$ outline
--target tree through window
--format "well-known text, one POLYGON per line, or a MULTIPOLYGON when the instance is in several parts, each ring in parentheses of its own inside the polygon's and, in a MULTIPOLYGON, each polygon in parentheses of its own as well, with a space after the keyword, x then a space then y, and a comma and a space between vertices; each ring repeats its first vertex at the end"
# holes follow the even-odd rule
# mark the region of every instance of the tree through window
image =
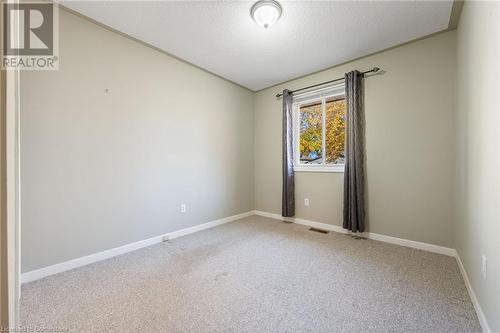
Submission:
POLYGON ((325 139, 326 151, 326 164, 344 164, 345 152, 345 131, 346 109, 346 102, 345 97, 341 99, 331 99, 326 101, 326 135, 325 139))
POLYGON ((295 132, 298 137, 297 151, 298 155, 296 166, 322 166, 326 167, 343 166, 345 157, 345 137, 346 115, 346 101, 343 91, 332 96, 321 97, 301 103, 296 104, 298 127, 295 132))

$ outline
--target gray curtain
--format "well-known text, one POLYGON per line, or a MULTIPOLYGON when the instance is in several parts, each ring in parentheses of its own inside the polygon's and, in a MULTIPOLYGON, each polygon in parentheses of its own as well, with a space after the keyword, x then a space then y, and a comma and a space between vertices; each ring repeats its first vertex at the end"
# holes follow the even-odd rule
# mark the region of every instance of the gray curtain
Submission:
POLYGON ((363 91, 363 74, 357 71, 352 71, 345 74, 346 100, 347 101, 346 128, 346 141, 345 145, 346 153, 344 177, 344 191, 343 228, 347 229, 354 232, 363 232, 365 228, 365 190, 364 177, 365 173, 364 164, 365 159, 364 126, 363 91))
POLYGON ((283 102, 282 137, 282 202, 282 216, 287 217, 291 217, 295 215, 294 177, 293 162, 293 142, 292 111, 292 106, 293 100, 291 92, 288 90, 284 90, 282 98, 283 102))

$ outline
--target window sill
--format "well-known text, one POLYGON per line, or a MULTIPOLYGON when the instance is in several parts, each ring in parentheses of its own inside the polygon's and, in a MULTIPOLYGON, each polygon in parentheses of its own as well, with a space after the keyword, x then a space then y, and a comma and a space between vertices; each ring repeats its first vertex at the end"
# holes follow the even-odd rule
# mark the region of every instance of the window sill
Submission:
POLYGON ((307 165, 305 166, 294 166, 294 171, 297 172, 307 172, 326 173, 343 173, 344 171, 344 165, 332 166, 319 166, 307 165))

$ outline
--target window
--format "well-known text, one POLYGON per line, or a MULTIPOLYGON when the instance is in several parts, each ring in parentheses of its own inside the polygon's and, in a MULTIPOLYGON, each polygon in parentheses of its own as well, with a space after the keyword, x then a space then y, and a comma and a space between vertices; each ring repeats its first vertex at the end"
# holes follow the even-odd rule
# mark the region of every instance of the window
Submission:
POLYGON ((344 86, 338 87, 338 86, 333 89, 325 90, 311 94, 301 96, 294 99, 294 109, 295 115, 294 119, 295 165, 295 171, 340 172, 344 171, 345 142, 346 104, 344 86))

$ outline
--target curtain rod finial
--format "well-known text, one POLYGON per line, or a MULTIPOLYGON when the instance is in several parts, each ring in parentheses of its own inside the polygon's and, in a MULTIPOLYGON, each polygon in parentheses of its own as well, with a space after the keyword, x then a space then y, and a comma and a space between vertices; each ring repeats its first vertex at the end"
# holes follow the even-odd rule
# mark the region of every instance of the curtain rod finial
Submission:
POLYGON ((374 73, 378 72, 380 69, 379 67, 374 67, 373 70, 374 73))

